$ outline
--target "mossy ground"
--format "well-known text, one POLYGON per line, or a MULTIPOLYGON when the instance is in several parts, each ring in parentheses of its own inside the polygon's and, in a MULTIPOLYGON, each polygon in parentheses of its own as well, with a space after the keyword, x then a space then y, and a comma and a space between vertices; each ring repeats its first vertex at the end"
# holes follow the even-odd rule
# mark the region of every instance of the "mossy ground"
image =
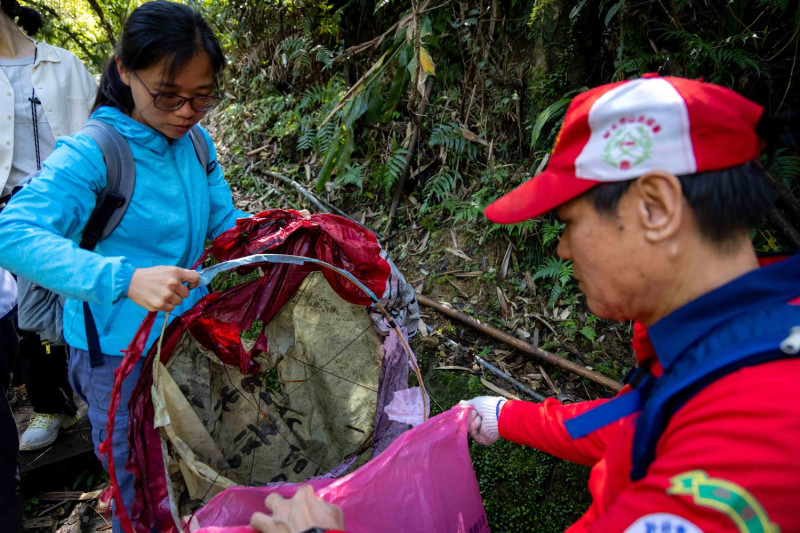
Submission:
MULTIPOLYGON (((470 452, 478 481, 490 528, 494 532, 532 532, 543 533, 563 531, 583 514, 590 504, 590 498, 587 487, 589 468, 564 461, 542 452, 501 439, 493 445, 486 447, 470 441, 470 452)), ((437 413, 449 408, 460 400, 482 395, 493 394, 484 387, 478 378, 469 375, 435 370, 432 359, 420 353, 420 362, 426 370, 424 380, 433 400, 432 412, 437 413)))

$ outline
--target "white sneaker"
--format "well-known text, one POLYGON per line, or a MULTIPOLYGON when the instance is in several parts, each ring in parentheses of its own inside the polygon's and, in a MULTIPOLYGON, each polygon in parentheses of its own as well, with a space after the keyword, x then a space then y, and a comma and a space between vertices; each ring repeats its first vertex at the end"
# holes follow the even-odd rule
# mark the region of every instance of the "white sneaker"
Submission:
POLYGON ((25 430, 20 439, 20 451, 31 451, 43 448, 53 443, 57 438, 60 427, 68 428, 76 424, 79 419, 79 415, 73 416, 65 414, 36 414, 27 429, 25 430))

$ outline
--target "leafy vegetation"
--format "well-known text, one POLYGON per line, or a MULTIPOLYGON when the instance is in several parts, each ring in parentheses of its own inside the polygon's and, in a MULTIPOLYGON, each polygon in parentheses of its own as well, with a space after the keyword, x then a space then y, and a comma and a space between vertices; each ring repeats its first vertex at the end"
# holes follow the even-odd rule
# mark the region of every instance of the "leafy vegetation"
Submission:
MULTIPOLYGON (((230 59, 222 106, 209 120, 224 169, 237 194, 257 206, 296 207, 296 191, 264 177, 267 170, 278 170, 374 230, 410 280, 478 318, 618 379, 632 360, 626 343, 631 329, 598 319, 586 310, 572 276, 571 264, 554 256, 562 226, 553 216, 509 226, 492 225, 481 213, 487 204, 544 169, 570 100, 586 88, 651 72, 697 78, 723 84, 762 104, 769 115, 800 110, 799 84, 800 5, 789 0, 756 0, 633 2, 626 0, 566 0, 439 2, 432 0, 333 0, 327 3, 304 0, 190 0, 213 24, 230 59)), ((486 449, 473 446, 472 454, 492 529, 503 531, 559 531, 586 508, 585 469, 505 443, 486 449)), ((125 16, 141 0, 33 0, 49 20, 42 38, 74 50, 97 74, 112 48, 113 38, 125 16)), ((788 147, 763 160, 779 187, 778 207, 752 236, 759 251, 778 251, 800 247, 800 152, 788 147)), ((439 372, 428 375, 442 405, 487 392, 479 380, 439 372)), ((586 384, 552 372, 555 383, 592 395, 586 384)), ((506 357, 527 376, 539 374, 539 369, 506 357)), ((470 365, 462 352, 436 356, 470 365)), ((534 377, 529 381, 550 394, 550 388, 534 377)))

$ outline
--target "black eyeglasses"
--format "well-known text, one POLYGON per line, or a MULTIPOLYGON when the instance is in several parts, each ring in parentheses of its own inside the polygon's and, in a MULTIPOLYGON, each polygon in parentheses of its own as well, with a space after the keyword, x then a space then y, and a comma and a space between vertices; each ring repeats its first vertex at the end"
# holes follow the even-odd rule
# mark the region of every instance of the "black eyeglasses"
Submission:
POLYGON ((215 108, 221 100, 221 97, 212 95, 202 95, 191 97, 185 97, 173 94, 157 93, 153 93, 144 83, 136 72, 133 73, 148 93, 153 99, 153 103, 155 107, 161 110, 172 111, 179 109, 188 101, 193 110, 198 111, 209 111, 215 108))

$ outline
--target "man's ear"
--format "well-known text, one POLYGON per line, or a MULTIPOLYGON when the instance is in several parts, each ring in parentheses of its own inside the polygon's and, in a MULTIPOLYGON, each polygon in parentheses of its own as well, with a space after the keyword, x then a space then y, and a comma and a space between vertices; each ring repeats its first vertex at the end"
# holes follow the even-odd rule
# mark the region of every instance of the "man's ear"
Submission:
POLYGON ((114 61, 115 59, 117 69, 121 80, 125 85, 129 86, 131 85, 130 80, 130 72, 123 64, 119 57, 115 55, 114 61))
POLYGON ((638 219, 646 239, 652 243, 663 241, 675 235, 680 227, 686 214, 681 184, 678 178, 673 174, 662 171, 651 171, 638 178, 633 185, 633 191, 638 209, 638 219))

